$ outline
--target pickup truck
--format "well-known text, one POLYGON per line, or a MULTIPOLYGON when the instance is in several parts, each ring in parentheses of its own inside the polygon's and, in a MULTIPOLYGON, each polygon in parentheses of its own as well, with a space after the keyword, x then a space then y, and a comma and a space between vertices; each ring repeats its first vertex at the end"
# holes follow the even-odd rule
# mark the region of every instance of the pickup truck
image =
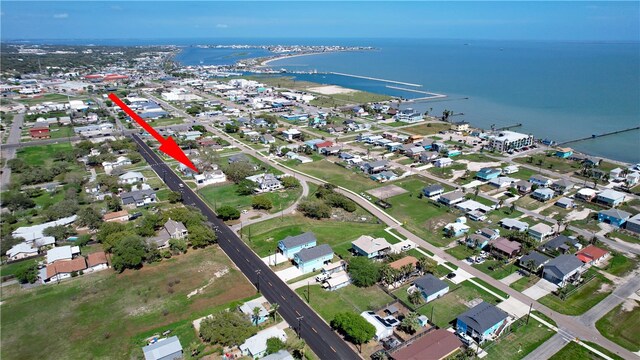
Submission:
POLYGON ((317 280, 315 281, 321 282, 326 280, 330 278, 331 276, 328 274, 320 273, 322 274, 317 275, 315 279, 317 280))

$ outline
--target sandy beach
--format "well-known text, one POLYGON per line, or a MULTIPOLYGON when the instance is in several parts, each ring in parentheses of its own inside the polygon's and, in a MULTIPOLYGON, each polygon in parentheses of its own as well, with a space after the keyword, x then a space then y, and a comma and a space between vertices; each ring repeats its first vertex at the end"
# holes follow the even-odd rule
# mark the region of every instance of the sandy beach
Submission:
POLYGON ((314 92, 325 95, 343 94, 348 93, 356 92, 359 90, 356 90, 339 86, 333 85, 328 85, 326 86, 314 87, 306 89, 309 91, 314 92))
POLYGON ((284 55, 273 58, 263 61, 260 65, 260 67, 264 67, 268 66, 268 64, 274 61, 290 58, 305 56, 312 55, 316 55, 339 52, 337 51, 332 51, 330 52, 320 52, 306 53, 300 54, 284 55))

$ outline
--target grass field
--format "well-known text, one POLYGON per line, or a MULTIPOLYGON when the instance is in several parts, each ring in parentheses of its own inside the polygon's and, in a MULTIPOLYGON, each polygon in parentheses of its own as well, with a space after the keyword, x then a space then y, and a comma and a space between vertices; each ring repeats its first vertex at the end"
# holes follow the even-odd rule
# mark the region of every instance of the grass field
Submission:
MULTIPOLYGON (((320 285, 314 285, 309 287, 310 293, 310 299, 309 304, 325 321, 330 322, 338 312, 351 311, 359 314, 364 311, 377 309, 393 301, 393 298, 388 295, 378 287, 374 286, 366 288, 359 288, 353 285, 349 285, 345 287, 331 292, 322 289, 320 285)), ((307 286, 295 290, 303 300, 308 301, 307 286)))
POLYGON ((536 276, 532 275, 528 277, 526 276, 525 276, 510 284, 510 287, 520 292, 521 292, 532 286, 540 280, 540 278, 536 276))
MULTIPOLYGON (((590 351, 584 347, 572 341, 566 345, 558 352, 548 359, 550 360, 600 360, 604 358, 590 351)), ((607 355, 611 358, 615 360, 622 360, 623 358, 614 354, 598 345, 590 342, 584 342, 593 348, 594 348, 607 355)))
POLYGON ((520 166, 518 171, 516 173, 508 175, 510 177, 522 180, 529 180, 532 175, 538 174, 538 170, 534 170, 521 166, 520 166))
POLYGON ((618 276, 622 276, 631 271, 637 266, 638 260, 634 258, 631 258, 624 254, 617 253, 613 253, 613 256, 608 259, 608 264, 602 269, 613 275, 618 276))
POLYGON ((23 359, 50 358, 54 353, 70 358, 139 358, 142 354, 137 344, 131 341, 132 337, 138 334, 164 327, 182 320, 206 315, 217 306, 255 294, 255 289, 231 263, 219 248, 216 246, 200 250, 191 250, 186 254, 154 264, 146 265, 140 270, 117 274, 111 270, 85 275, 57 284, 42 286, 29 290, 22 290, 16 286, 4 287, 2 294, 2 347, 0 354, 3 359, 23 359), (188 299, 185 295, 202 286, 206 286, 200 294, 188 299), (47 339, 46 346, 33 346, 33 338, 47 339), (225 269, 229 270, 227 274, 216 278, 215 273, 225 269))
POLYGON ((400 130, 411 134, 424 135, 429 135, 438 133, 441 131, 449 130, 451 126, 449 123, 439 122, 431 122, 427 123, 423 123, 419 125, 407 127, 400 130))
POLYGON ((612 290, 610 281, 600 274, 593 271, 596 277, 580 288, 563 301, 554 294, 549 294, 537 300, 544 305, 560 313, 568 315, 578 315, 582 314, 594 306, 610 294, 612 290))
POLYGON ((277 246, 277 242, 288 236, 298 235, 308 231, 314 232, 319 244, 329 244, 336 254, 347 255, 347 251, 351 246, 351 242, 362 235, 380 236, 384 235, 384 225, 371 223, 334 221, 328 220, 313 220, 300 215, 289 215, 282 218, 276 218, 257 223, 243 228, 242 233, 243 240, 248 243, 259 256, 263 257, 273 253, 277 246))
MULTIPOLYGON (((469 309, 467 305, 468 302, 475 299, 482 299, 491 303, 496 304, 498 299, 468 281, 465 281, 458 285, 447 282, 450 286, 449 293, 440 298, 415 308, 417 312, 430 318, 431 321, 442 328, 447 328, 455 319, 459 315, 469 309)), ((393 294, 408 304, 412 304, 408 300, 407 290, 409 284, 395 290, 393 294)))
POLYGON ((34 146, 19 149, 17 152, 17 157, 22 159, 29 165, 37 166, 40 165, 45 165, 49 164, 53 162, 52 154, 56 152, 63 151, 72 151, 72 146, 68 143, 61 143, 59 144, 54 144, 34 146))
POLYGON ((87 97, 80 97, 72 96, 68 97, 67 95, 61 94, 46 94, 39 97, 30 98, 16 99, 21 103, 27 105, 33 105, 38 104, 44 102, 55 102, 66 103, 69 99, 74 100, 85 100, 87 97))
POLYGON ((0 277, 8 276, 10 275, 14 275, 17 269, 18 269, 24 265, 33 262, 37 262, 38 260, 42 260, 42 258, 36 258, 38 259, 27 260, 16 262, 9 264, 1 265, 0 268, 0 277))
MULTIPOLYGON (((209 204, 212 208, 226 205, 239 209, 247 209, 251 208, 252 200, 253 196, 249 195, 241 195, 237 193, 235 184, 226 184, 222 185, 212 185, 201 188, 198 192, 209 204)), ((285 209, 292 205, 302 194, 302 190, 300 186, 299 188, 290 190, 284 190, 263 194, 271 200, 273 208, 268 212, 275 213, 285 209)))
POLYGON ((616 343, 633 352, 640 351, 640 332, 637 330, 640 329, 640 301, 634 300, 629 300, 633 302, 633 310, 627 312, 622 303, 596 322, 596 327, 601 334, 616 343))
POLYGON ((539 161, 542 161, 541 169, 551 170, 555 172, 562 173, 569 173, 579 169, 581 169, 581 164, 575 161, 570 160, 561 158, 556 156, 548 156, 545 154, 536 154, 536 155, 517 158, 516 157, 515 161, 522 164, 526 164, 532 166, 539 167, 539 161), (532 157, 533 161, 529 162, 532 157))
POLYGON ((149 122, 152 126, 165 126, 178 124, 182 124, 185 120, 182 118, 161 118, 156 120, 150 119, 149 122))
POLYGON ((620 231, 613 231, 607 235, 612 238, 614 238, 620 239, 620 240, 632 243, 640 244, 640 236, 634 236, 627 234, 629 233, 624 233, 620 231))
POLYGON ((296 168, 301 171, 308 174, 326 181, 332 184, 344 187, 358 193, 380 186, 381 185, 362 174, 361 174, 332 163, 326 160, 321 160, 310 163, 298 165, 296 168))
POLYGON ((488 354, 488 359, 521 359, 531 352, 555 334, 555 332, 531 318, 528 324, 524 325, 513 330, 511 333, 501 336, 496 342, 484 349, 488 354))
POLYGON ((53 193, 44 192, 39 196, 32 199, 38 207, 45 209, 50 206, 64 199, 65 192, 61 189, 53 193))

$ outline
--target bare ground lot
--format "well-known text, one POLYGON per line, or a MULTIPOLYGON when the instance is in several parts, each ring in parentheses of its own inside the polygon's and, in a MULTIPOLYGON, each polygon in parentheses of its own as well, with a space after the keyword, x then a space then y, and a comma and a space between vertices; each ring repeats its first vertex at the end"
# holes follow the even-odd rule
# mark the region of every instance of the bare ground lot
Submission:
POLYGON ((379 199, 385 199, 406 193, 408 191, 398 186, 394 185, 385 186, 369 190, 366 192, 379 199))

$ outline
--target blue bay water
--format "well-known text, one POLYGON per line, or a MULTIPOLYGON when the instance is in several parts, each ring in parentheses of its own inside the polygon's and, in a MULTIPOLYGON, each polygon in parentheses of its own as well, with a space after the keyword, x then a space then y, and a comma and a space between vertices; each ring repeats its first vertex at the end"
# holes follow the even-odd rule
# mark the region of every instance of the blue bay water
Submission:
MULTIPOLYGON (((361 44, 378 47, 377 51, 336 53, 297 57, 271 62, 270 67, 303 70, 332 71, 387 79, 423 85, 419 89, 448 95, 447 99, 418 102, 408 105, 423 111, 431 109, 433 114, 441 114, 444 109, 465 114, 456 118, 466 120, 479 127, 488 128, 493 124, 500 126, 522 123, 523 127, 515 130, 534 134, 538 137, 562 141, 640 125, 640 44, 591 43, 439 40, 413 40, 376 40, 361 44)), ((640 131, 636 131, 570 144, 573 148, 591 154, 633 163, 640 162, 640 131)), ((387 85, 411 88, 406 86, 333 75, 296 75, 301 79, 337 85, 409 98, 415 94, 389 89, 387 85)))
POLYGON ((269 56, 274 54, 267 50, 259 48, 240 49, 230 48, 210 48, 188 47, 182 50, 174 59, 184 65, 230 65, 236 62, 244 59, 269 56))

